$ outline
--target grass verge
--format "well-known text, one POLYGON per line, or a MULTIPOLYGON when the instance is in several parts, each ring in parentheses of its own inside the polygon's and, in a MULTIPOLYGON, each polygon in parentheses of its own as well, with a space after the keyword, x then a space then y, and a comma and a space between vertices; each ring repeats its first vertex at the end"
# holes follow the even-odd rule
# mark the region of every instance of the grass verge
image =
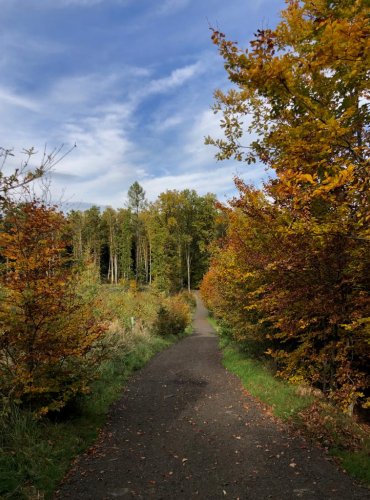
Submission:
MULTIPOLYGON (((309 388, 292 385, 275 377, 267 365, 250 357, 235 344, 221 337, 220 345, 223 351, 223 363, 226 368, 237 375, 241 380, 244 386, 251 395, 270 407, 273 414, 281 419, 290 423, 312 441, 320 444, 326 448, 328 452, 340 462, 342 468, 355 478, 370 486, 370 440, 368 428, 357 423, 351 418, 345 415, 324 399, 313 392, 309 388)), ((209 322, 219 332, 219 327, 214 318, 209 318, 209 322)))
POLYGON ((54 421, 47 419, 35 421, 29 413, 15 408, 7 415, 0 417, 0 499, 48 499, 64 476, 73 458, 88 448, 98 436, 99 430, 103 424, 110 406, 120 395, 125 382, 132 373, 145 365, 153 355, 177 341, 181 336, 158 337, 152 336, 136 344, 130 352, 124 351, 118 352, 115 358, 105 362, 100 368, 100 377, 92 386, 91 393, 77 401, 74 407, 67 409, 54 421))

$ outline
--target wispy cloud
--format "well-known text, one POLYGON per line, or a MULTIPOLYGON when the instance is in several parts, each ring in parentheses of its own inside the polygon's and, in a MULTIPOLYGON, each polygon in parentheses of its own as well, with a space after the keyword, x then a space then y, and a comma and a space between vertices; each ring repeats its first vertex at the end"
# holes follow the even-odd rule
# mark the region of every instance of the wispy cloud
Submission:
POLYGON ((115 73, 107 74, 91 74, 68 77, 64 77, 56 81, 56 82, 52 89, 49 98, 54 102, 61 104, 77 105, 81 108, 87 103, 96 102, 96 99, 98 99, 112 91, 119 80, 119 76, 115 73))
POLYGON ((176 12, 185 8, 190 2, 190 0, 164 0, 162 4, 160 6, 158 10, 159 13, 163 15, 172 14, 176 12))
POLYGON ((146 95, 166 92, 182 85, 192 78, 196 75, 199 75, 202 70, 202 67, 200 63, 196 63, 184 67, 173 70, 170 75, 156 80, 152 80, 146 88, 145 91, 146 95))
POLYGON ((165 132, 169 130, 177 127, 183 123, 184 123, 184 116, 178 114, 176 115, 172 115, 165 118, 156 120, 153 122, 152 127, 157 132, 165 132))
POLYGON ((198 169, 215 162, 214 156, 216 151, 213 148, 204 144, 205 137, 209 135, 214 138, 223 138, 223 133, 219 125, 220 117, 214 114, 210 108, 199 111, 195 116, 191 125, 185 134, 184 149, 184 168, 198 169))
MULTIPOLYGON (((213 16, 225 32, 235 27, 236 37, 250 28, 246 13, 263 18, 264 12, 250 7, 242 0, 235 0, 232 10, 223 0, 200 2, 188 0, 70 0, 0 0, 3 24, 1 40, 4 49, 0 55, 1 84, 0 89, 0 106, 2 117, 0 124, 1 147, 13 147, 18 152, 33 145, 42 152, 45 141, 52 148, 64 144, 71 147, 76 141, 77 147, 55 169, 52 186, 53 193, 65 191, 65 199, 109 205, 120 206, 130 184, 136 179, 143 185, 152 199, 165 189, 191 187, 201 192, 214 191, 222 195, 233 190, 232 176, 237 167, 232 163, 218 164, 214 159, 214 148, 204 145, 204 135, 220 136, 219 119, 209 108, 214 89, 228 85, 223 63, 210 43, 206 18, 213 16)), ((276 0, 260 0, 270 7, 264 11, 277 10, 276 0)), ((251 173, 257 180, 257 172, 252 169, 251 173)))
POLYGON ((39 111, 40 106, 38 102, 29 98, 18 95, 11 90, 0 86, 0 104, 2 105, 6 104, 22 108, 26 110, 33 111, 39 111))
POLYGON ((119 106, 114 106, 114 109, 110 106, 101 109, 99 113, 89 116, 82 120, 75 120, 65 124, 62 130, 61 137, 68 143, 77 143, 77 150, 73 153, 65 164, 59 167, 59 170, 70 173, 77 173, 85 178, 93 177, 98 173, 106 172, 109 169, 113 169, 123 164, 131 154, 133 150, 133 145, 127 135, 125 128, 125 121, 131 118, 131 108, 123 105, 119 106))

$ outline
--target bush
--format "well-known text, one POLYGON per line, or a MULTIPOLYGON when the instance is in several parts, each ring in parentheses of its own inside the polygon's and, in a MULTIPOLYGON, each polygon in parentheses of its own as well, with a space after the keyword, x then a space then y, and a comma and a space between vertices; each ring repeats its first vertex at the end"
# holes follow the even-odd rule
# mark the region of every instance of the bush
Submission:
POLYGON ((181 295, 182 299, 192 308, 195 308, 196 306, 196 301, 195 297, 193 293, 185 290, 186 291, 182 291, 180 295, 181 295))
POLYGON ((153 326, 153 330, 155 334, 163 336, 168 335, 178 335, 184 332, 189 324, 191 323, 191 309, 189 304, 183 299, 181 295, 177 295, 168 298, 164 300, 163 304, 160 305, 158 312, 157 318, 153 326))

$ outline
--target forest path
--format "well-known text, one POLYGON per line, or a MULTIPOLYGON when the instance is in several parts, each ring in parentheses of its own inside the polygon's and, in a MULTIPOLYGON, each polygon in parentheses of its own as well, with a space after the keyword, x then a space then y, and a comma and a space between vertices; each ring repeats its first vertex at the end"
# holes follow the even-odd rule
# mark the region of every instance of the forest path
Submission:
POLYGON ((355 484, 349 477, 342 473, 316 448, 310 449, 305 442, 289 433, 284 427, 262 412, 254 400, 243 391, 239 380, 222 367, 217 338, 207 320, 207 311, 197 296, 197 308, 194 319, 194 333, 158 355, 129 382, 121 399, 112 407, 108 422, 97 444, 79 459, 56 495, 57 499, 109 499, 118 498, 161 499, 274 499, 370 499, 370 491, 355 484))

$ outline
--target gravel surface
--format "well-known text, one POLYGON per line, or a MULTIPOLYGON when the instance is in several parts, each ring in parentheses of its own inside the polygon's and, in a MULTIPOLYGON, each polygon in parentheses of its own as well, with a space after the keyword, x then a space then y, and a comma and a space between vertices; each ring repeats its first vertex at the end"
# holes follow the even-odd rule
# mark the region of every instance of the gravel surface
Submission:
POLYGON ((158 355, 129 382, 120 400, 112 407, 108 421, 97 443, 84 455, 79 458, 56 494, 56 499, 109 499, 120 498, 157 499, 284 499, 370 499, 370 491, 356 484, 342 472, 317 448, 312 448, 300 438, 291 434, 284 426, 263 412, 258 404, 242 388, 239 380, 222 367, 216 337, 206 318, 207 312, 197 297, 198 304, 194 320, 195 333, 158 355))

